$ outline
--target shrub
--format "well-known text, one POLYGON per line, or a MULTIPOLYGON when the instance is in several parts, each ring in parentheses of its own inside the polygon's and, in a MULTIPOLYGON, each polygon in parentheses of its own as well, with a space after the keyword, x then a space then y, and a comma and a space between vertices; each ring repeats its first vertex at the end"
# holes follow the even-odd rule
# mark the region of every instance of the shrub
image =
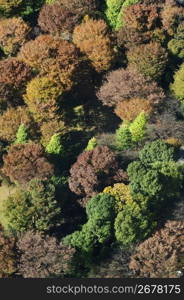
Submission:
POLYGON ((25 101, 28 106, 29 110, 33 115, 34 119, 39 122, 42 121, 46 121, 50 119, 55 119, 58 108, 58 99, 61 95, 63 91, 63 90, 62 86, 45 76, 46 77, 36 77, 29 82, 26 89, 26 93, 24 97, 25 101))
POLYGON ((0 232, 0 278, 4 278, 11 277, 16 271, 16 264, 15 245, 15 241, 14 237, 6 237, 3 232, 1 227, 0 232))
POLYGON ((50 35, 40 35, 34 40, 28 42, 21 47, 19 55, 19 59, 24 61, 27 64, 35 69, 40 72, 40 74, 55 78, 61 82, 64 88, 71 88, 73 81, 72 77, 78 66, 79 65, 78 52, 76 48, 73 44, 59 38, 56 38, 50 35))
POLYGON ((24 189, 20 189, 3 201, 3 207, 1 212, 2 220, 2 224, 7 232, 24 232, 28 230, 35 229, 39 231, 46 231, 53 227, 53 226, 57 224, 60 216, 61 210, 56 200, 55 188, 53 184, 42 180, 35 179, 30 181, 26 190, 24 189))
POLYGON ((15 144, 11 145, 9 149, 8 154, 4 156, 4 166, 3 170, 4 174, 10 177, 11 181, 14 182, 18 181, 19 183, 24 184, 34 178, 40 178, 42 179, 50 177, 54 173, 53 167, 44 156, 44 151, 40 144, 28 143, 26 144, 15 144))
POLYGON ((118 242, 124 245, 130 245, 146 238, 153 230, 156 226, 156 222, 153 221, 153 217, 151 213, 145 208, 144 209, 139 206, 136 202, 128 202, 124 207, 122 211, 118 213, 118 214, 115 220, 115 235, 118 242))
POLYGON ((178 277, 177 272, 183 268, 183 263, 180 264, 180 258, 182 258, 184 249, 184 242, 183 238, 184 226, 184 222, 180 221, 168 221, 162 229, 158 231, 151 237, 142 243, 137 247, 135 252, 132 256, 129 266, 132 271, 133 269, 135 277, 158 278, 174 278, 178 277))
POLYGON ((84 22, 79 25, 75 27, 73 35, 73 41, 80 50, 85 53, 88 58, 91 62, 94 68, 99 72, 108 70, 112 64, 114 59, 114 55, 113 46, 110 37, 108 33, 108 28, 106 24, 103 20, 95 20, 87 18, 84 22))
POLYGON ((21 46, 26 42, 28 34, 30 30, 29 26, 19 17, 13 17, 15 18, 6 19, 2 19, 0 22, 0 45, 6 55, 15 55, 18 51, 21 46))
POLYGON ((18 250, 20 254, 20 261, 18 267, 19 273, 25 278, 50 278, 57 277, 62 278, 70 274, 71 276, 73 269, 72 262, 74 257, 75 251, 73 248, 65 246, 57 241, 56 237, 45 236, 41 233, 32 231, 28 231, 23 235, 19 239, 17 245, 18 250))
POLYGON ((182 64, 179 69, 178 72, 177 70, 174 76, 174 81, 172 85, 171 83, 170 89, 171 87, 171 91, 173 91, 175 95, 178 100, 183 101, 184 99, 184 64, 182 64))
POLYGON ((115 199, 116 200, 115 205, 116 212, 118 212, 122 211, 124 206, 127 202, 131 202, 132 200, 131 192, 130 187, 129 185, 125 185, 124 183, 117 183, 112 186, 110 186, 106 187, 103 191, 103 193, 106 193, 112 195, 115 199))
POLYGON ((106 146, 99 146, 90 151, 85 151, 78 156, 76 163, 71 167, 70 171, 69 186, 71 190, 78 195, 84 195, 90 196, 98 192, 113 181, 115 180, 115 176, 118 171, 118 163, 117 158, 113 152, 106 146))
POLYGON ((132 99, 125 100, 119 103, 118 104, 115 110, 115 112, 119 118, 120 117, 123 120, 128 121, 132 121, 142 112, 143 112, 147 115, 150 115, 153 111, 154 107, 154 103, 146 99, 134 98, 132 99))
POLYGON ((127 54, 129 64, 136 68, 138 72, 142 73, 143 75, 152 80, 160 80, 161 76, 162 76, 166 66, 167 62, 167 54, 166 50, 162 47, 161 47, 159 43, 155 42, 150 42, 149 44, 136 46, 130 49, 127 54))
POLYGON ((5 140, 3 141, 11 142, 15 140, 18 129, 21 124, 24 124, 29 132, 32 138, 35 134, 35 126, 32 118, 27 108, 23 106, 21 108, 20 106, 16 108, 10 108, 6 111, 0 116, 0 139, 5 140))
POLYGON ((39 15, 38 22, 39 25, 43 31, 51 34, 58 35, 62 35, 63 33, 72 32, 75 26, 78 21, 79 17, 58 2, 57 2, 50 5, 44 5, 41 10, 39 15))
POLYGON ((107 75, 106 80, 103 84, 99 90, 97 94, 98 98, 102 101, 102 103, 109 106, 113 106, 113 107, 126 100, 129 100, 134 98, 149 99, 150 103, 157 104, 164 100, 164 94, 161 88, 154 82, 150 83, 143 75, 139 73, 134 69, 131 68, 123 69, 116 70, 111 72, 107 75))

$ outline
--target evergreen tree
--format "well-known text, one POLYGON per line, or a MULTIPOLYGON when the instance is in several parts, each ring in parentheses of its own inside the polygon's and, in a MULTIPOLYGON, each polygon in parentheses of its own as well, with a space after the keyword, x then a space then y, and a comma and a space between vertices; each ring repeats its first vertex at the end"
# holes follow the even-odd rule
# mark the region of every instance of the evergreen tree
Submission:
POLYGON ((29 137, 28 134, 26 126, 23 124, 21 124, 18 129, 16 136, 15 144, 23 144, 27 142, 29 137))
POLYGON ((144 112, 141 112, 131 124, 129 128, 130 131, 132 135, 132 140, 133 142, 137 142, 143 139, 145 135, 145 129, 147 121, 147 120, 146 116, 144 112))
POLYGON ((46 152, 50 154, 53 154, 58 155, 62 153, 64 149, 62 144, 61 143, 61 134, 54 134, 51 138, 49 143, 48 144, 46 148, 46 152))
POLYGON ((116 132, 116 140, 117 148, 120 150, 126 150, 131 148, 133 143, 132 142, 132 135, 130 131, 128 126, 123 124, 122 124, 118 130, 116 132))

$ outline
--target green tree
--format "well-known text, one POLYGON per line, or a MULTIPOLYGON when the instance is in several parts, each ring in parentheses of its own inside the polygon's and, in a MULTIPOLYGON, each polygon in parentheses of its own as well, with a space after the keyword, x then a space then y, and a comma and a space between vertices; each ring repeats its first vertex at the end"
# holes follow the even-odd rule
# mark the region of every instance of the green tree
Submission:
POLYGON ((144 137, 145 135, 145 131, 147 120, 146 116, 144 112, 141 112, 136 118, 130 125, 129 130, 132 136, 132 141, 135 142, 141 141, 144 137))
POLYGON ((170 85, 171 92, 172 91, 173 91, 177 99, 183 102, 184 100, 184 64, 182 64, 179 69, 175 74, 174 76, 174 80, 173 84, 170 85))
POLYGON ((149 210, 141 208, 136 202, 128 202, 124 207, 123 211, 119 212, 119 213, 116 218, 115 223, 115 235, 118 242, 124 245, 130 245, 130 244, 139 242, 141 240, 145 239, 153 230, 156 226, 156 222, 153 220, 153 216, 149 211, 149 210))
POLYGON ((29 138, 29 137, 26 126, 23 124, 21 124, 18 129, 16 136, 16 140, 15 141, 16 144, 23 144, 27 142, 29 138))
POLYGON ((151 164, 155 162, 166 162, 173 161, 175 157, 175 150, 173 146, 168 144, 161 140, 157 140, 150 143, 147 143, 144 147, 140 152, 139 155, 140 159, 143 163, 143 164, 147 165, 151 164))
POLYGON ((83 225, 80 231, 77 231, 72 234, 68 236, 64 239, 64 243, 68 244, 76 248, 85 253, 86 252, 90 253, 93 251, 94 247, 98 245, 98 244, 102 244, 108 241, 112 237, 113 233, 113 226, 115 215, 115 200, 113 196, 106 194, 101 193, 91 199, 87 204, 86 210, 88 218, 87 223, 83 225))
POLYGON ((133 144, 132 139, 132 135, 128 125, 127 124, 123 124, 119 127, 120 128, 116 130, 116 140, 117 148, 120 150, 126 150, 132 148, 133 144))
POLYGON ((110 26, 114 29, 116 28, 117 19, 122 6, 125 0, 107 0, 106 2, 107 8, 105 12, 106 16, 107 19, 110 26))
POLYGON ((26 190, 20 189, 6 199, 3 200, 3 208, 2 208, 0 221, 7 232, 23 232, 34 229, 40 231, 46 231, 48 230, 58 223, 59 218, 61 211, 61 209, 56 199, 55 194, 55 186, 47 181, 33 179, 29 184, 26 190))
POLYGON ((60 155, 61 154, 64 152, 64 148, 61 141, 61 134, 55 134, 51 137, 50 141, 46 147, 46 152, 50 154, 60 155))
POLYGON ((93 150, 97 145, 97 139, 94 137, 92 137, 88 142, 87 146, 85 150, 88 151, 93 150))

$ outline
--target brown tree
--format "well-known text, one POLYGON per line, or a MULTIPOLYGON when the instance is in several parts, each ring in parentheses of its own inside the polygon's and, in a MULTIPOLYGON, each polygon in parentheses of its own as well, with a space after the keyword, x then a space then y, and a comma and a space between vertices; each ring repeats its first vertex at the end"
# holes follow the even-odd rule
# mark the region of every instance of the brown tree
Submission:
POLYGON ((85 18, 85 20, 79 25, 75 27, 73 35, 73 41, 76 45, 81 51, 81 52, 85 53, 88 58, 91 62, 94 67, 97 71, 104 71, 109 69, 113 62, 115 55, 113 48, 112 42, 110 36, 108 32, 108 28, 106 24, 103 20, 94 20, 89 18, 85 18))
POLYGON ((11 277, 16 271, 16 264, 15 245, 15 239, 12 237, 6 237, 3 232, 3 230, 0 226, 0 278, 4 278, 11 277))
POLYGON ((73 13, 65 7, 58 2, 56 2, 50 5, 44 5, 41 10, 39 15, 38 22, 39 25, 43 31, 51 34, 58 35, 59 35, 72 32, 79 19, 77 15, 73 13))
POLYGON ((4 52, 9 55, 15 55, 21 46, 26 42, 30 28, 20 17, 16 17, 12 18, 4 19, 0 20, 0 45, 4 52))
POLYGON ((125 7, 122 16, 123 22, 123 26, 120 30, 118 34, 119 44, 124 44, 125 43, 128 47, 132 45, 148 42, 154 39, 165 38, 161 30, 161 23, 159 13, 159 9, 158 5, 154 3, 155 4, 139 3, 125 7))
POLYGON ((40 35, 34 40, 28 42, 20 49, 19 58, 30 66, 39 71, 41 75, 46 75, 51 77, 51 78, 55 77, 62 83, 65 88, 70 88, 73 82, 72 77, 74 72, 79 65, 78 52, 74 45, 66 41, 59 38, 54 37, 50 35, 40 35))
POLYGON ((148 44, 144 45, 144 44, 134 47, 133 47, 127 52, 127 56, 129 64, 130 65, 136 68, 138 72, 139 72, 151 80, 159 80, 163 74, 164 70, 165 70, 168 59, 167 52, 159 43, 155 42, 151 42, 148 44))
POLYGON ((0 82, 11 85, 15 88, 17 89, 21 89, 25 84, 31 78, 32 74, 31 68, 23 62, 20 61, 15 58, 7 58, 9 59, 1 60, 0 63, 0 82))
POLYGON ((145 112, 146 115, 150 115, 152 112, 154 108, 154 103, 151 103, 149 100, 145 99, 137 98, 134 98, 120 102, 117 106, 115 110, 115 113, 123 120, 131 121, 135 119, 141 112, 145 112))
POLYGON ((135 275, 139 277, 164 278, 170 278, 177 277, 177 271, 181 271, 184 267, 183 261, 184 251, 184 221, 168 221, 165 225, 165 227, 159 231, 156 232, 153 236, 142 243, 136 248, 136 252, 132 255, 129 267, 134 271, 135 275))
POLYGON ((95 194, 100 191, 102 191, 104 187, 113 183, 114 182, 120 182, 122 178, 120 178, 122 174, 118 168, 118 162, 117 158, 113 152, 106 146, 100 146, 93 149, 89 151, 85 151, 78 156, 76 163, 71 167, 70 171, 69 186, 71 190, 78 195, 85 196, 90 196, 95 194))
POLYGON ((62 278, 72 273, 72 262, 75 252, 73 248, 63 245, 57 241, 55 237, 45 236, 39 232, 29 231, 22 235, 19 239, 17 243, 17 247, 20 255, 20 260, 18 266, 18 270, 21 275, 25 278, 50 278, 57 277, 62 278))
POLYGON ((97 0, 69 0, 71 1, 65 0, 59 0, 59 4, 60 3, 66 7, 67 9, 76 14, 82 17, 88 14, 89 15, 95 13, 98 8, 99 4, 98 6, 99 1, 97 0))
POLYGON ((25 106, 19 106, 16 108, 10 108, 5 111, 0 117, 0 139, 5 140, 3 141, 11 142, 15 140, 17 131, 20 125, 23 124, 25 125, 28 131, 30 136, 34 137, 36 132, 35 127, 35 123, 34 125, 33 119, 28 110, 25 106))
POLYGON ((103 84, 99 90, 97 94, 98 98, 102 101, 104 105, 112 106, 114 107, 123 101, 135 98, 148 99, 152 103, 157 104, 164 99, 164 94, 161 88, 154 82, 149 82, 143 75, 139 73, 134 69, 130 67, 126 69, 119 69, 111 72, 106 76, 106 80, 103 84))
POLYGON ((18 182, 21 184, 25 184, 34 178, 46 179, 54 174, 54 167, 49 162, 45 156, 44 151, 41 145, 32 143, 28 143, 26 144, 12 144, 9 149, 8 154, 3 157, 4 162, 3 173, 10 178, 11 182, 18 182))

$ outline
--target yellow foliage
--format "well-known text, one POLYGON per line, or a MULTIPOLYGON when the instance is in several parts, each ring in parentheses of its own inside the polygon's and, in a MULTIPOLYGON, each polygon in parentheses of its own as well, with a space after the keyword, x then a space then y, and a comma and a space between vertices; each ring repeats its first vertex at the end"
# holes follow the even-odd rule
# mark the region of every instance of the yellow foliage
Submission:
POLYGON ((116 211, 119 212, 123 209, 124 204, 127 202, 131 202, 133 201, 132 198, 129 185, 125 185, 124 183, 117 183, 116 185, 115 183, 113 187, 109 186, 104 189, 103 192, 103 193, 107 193, 115 197, 116 201, 116 211))

